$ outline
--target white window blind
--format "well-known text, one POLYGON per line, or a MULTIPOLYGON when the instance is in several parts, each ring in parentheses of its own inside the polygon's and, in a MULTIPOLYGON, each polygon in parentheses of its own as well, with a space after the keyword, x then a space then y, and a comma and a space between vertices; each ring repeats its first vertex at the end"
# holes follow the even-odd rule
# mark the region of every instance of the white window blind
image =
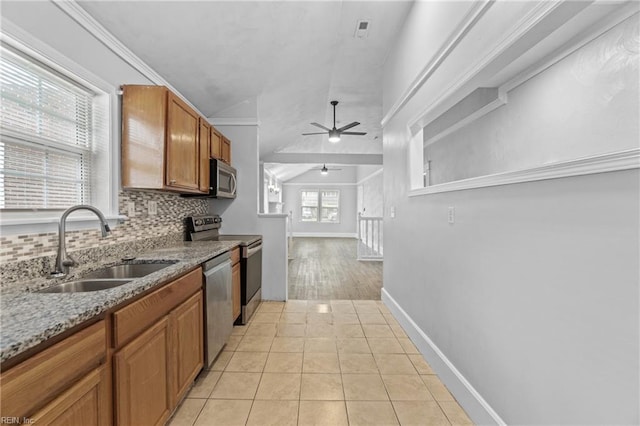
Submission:
POLYGON ((305 189, 301 191, 301 221, 308 222, 339 223, 339 206, 340 190, 319 190, 305 189))
POLYGON ((96 111, 95 105, 96 93, 12 47, 3 44, 0 48, 0 80, 1 94, 0 125, 0 209, 63 209, 75 204, 91 203, 92 152, 94 148, 95 128, 104 127, 105 111, 96 111))
POLYGON ((314 222, 318 220, 318 207, 319 203, 318 198, 318 190, 301 190, 301 221, 310 221, 314 222))

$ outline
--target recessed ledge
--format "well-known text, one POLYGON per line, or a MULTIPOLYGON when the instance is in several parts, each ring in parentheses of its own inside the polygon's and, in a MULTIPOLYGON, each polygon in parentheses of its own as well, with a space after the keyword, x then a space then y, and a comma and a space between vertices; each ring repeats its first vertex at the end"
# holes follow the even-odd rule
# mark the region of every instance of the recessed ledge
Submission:
POLYGON ((574 160, 553 163, 531 168, 488 175, 455 181, 414 189, 409 192, 408 197, 494 186, 504 185, 591 174, 602 173, 640 168, 640 147, 629 150, 581 158, 574 160))

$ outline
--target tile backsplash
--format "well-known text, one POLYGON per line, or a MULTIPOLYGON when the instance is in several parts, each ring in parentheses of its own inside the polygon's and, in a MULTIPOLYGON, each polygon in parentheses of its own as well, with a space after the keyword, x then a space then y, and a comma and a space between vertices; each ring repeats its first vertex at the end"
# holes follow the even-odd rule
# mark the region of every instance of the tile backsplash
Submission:
MULTIPOLYGON (((99 228, 67 232, 67 250, 76 260, 87 255, 98 260, 102 255, 111 257, 119 254, 126 255, 128 251, 140 250, 146 248, 153 248, 171 241, 181 241, 184 236, 184 218, 194 214, 205 214, 208 210, 208 199, 183 198, 176 194, 146 191, 134 191, 128 190, 119 192, 120 214, 127 215, 127 206, 129 202, 135 202, 135 215, 114 227, 110 235, 102 239, 99 228), (157 215, 148 215, 148 201, 155 201, 157 205, 157 215)), ((56 231, 51 233, 0 236, 0 274, 3 288, 8 283, 21 279, 33 278, 42 274, 41 269, 53 264, 58 246, 58 236, 56 231)))

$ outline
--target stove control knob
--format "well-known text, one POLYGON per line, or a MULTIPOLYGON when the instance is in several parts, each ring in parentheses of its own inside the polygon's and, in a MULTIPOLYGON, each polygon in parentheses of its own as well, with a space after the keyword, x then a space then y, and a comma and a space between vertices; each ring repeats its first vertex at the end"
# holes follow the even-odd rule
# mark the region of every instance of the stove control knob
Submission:
POLYGON ((195 222, 195 226, 201 226, 203 223, 204 222, 200 219, 196 219, 195 222))

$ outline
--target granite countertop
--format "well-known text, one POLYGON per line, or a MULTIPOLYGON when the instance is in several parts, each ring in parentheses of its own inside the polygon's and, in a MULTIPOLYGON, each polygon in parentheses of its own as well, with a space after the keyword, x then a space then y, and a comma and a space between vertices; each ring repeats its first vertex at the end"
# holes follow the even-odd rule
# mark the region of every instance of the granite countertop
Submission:
MULTIPOLYGON (((137 278, 126 284, 107 290, 79 293, 37 293, 28 291, 12 292, 3 292, 0 299, 0 362, 3 362, 77 325, 82 323, 143 292, 180 276, 202 263, 237 246, 240 241, 184 242, 146 252, 136 257, 134 261, 177 261, 167 267, 141 278, 137 278)), ((60 280, 48 280, 44 278, 29 283, 26 287, 33 289, 43 288, 63 281, 60 280)), ((82 273, 115 263, 114 262, 102 265, 94 265, 90 268, 85 268, 82 273)), ((71 281, 79 276, 70 275, 64 281, 71 281)))

